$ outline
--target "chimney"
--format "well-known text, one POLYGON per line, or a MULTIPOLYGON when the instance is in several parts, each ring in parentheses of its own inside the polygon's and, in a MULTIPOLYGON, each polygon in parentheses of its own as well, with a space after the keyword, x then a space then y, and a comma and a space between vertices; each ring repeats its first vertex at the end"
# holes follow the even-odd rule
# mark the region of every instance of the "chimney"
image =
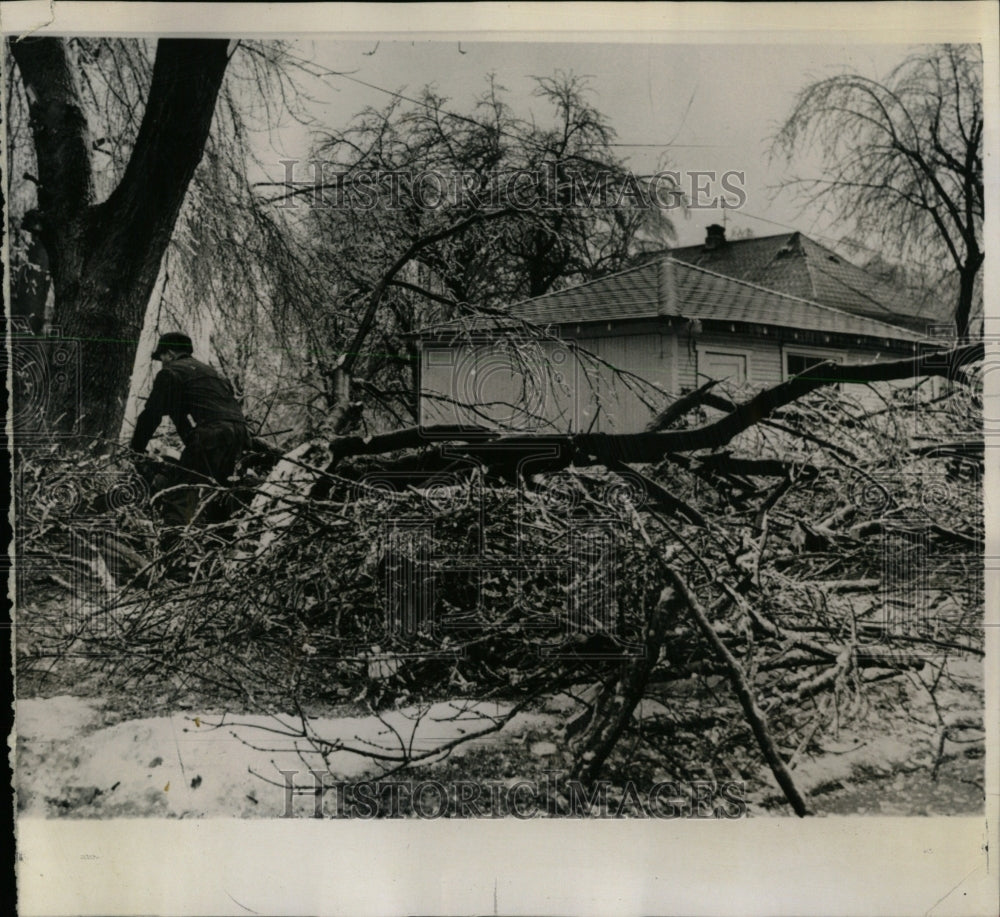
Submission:
POLYGON ((725 227, 718 224, 712 224, 707 227, 706 238, 704 248, 707 251, 716 250, 725 244, 725 227))
POLYGON ((658 268, 657 313, 662 316, 674 316, 678 314, 677 307, 676 281, 674 263, 670 256, 661 257, 658 268))

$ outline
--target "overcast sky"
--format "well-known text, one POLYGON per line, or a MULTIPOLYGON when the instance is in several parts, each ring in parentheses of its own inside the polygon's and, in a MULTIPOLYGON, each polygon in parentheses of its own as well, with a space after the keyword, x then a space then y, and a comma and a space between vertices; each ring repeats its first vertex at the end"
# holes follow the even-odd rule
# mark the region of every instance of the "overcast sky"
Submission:
MULTIPOLYGON (((726 221, 731 230, 748 228, 760 236, 797 228, 827 243, 848 231, 812 213, 799 214, 786 193, 775 198, 770 189, 788 175, 783 163, 768 164, 769 139, 789 111, 797 92, 812 80, 847 70, 882 79, 913 46, 588 44, 580 43, 364 42, 302 42, 297 52, 324 67, 350 75, 328 77, 313 110, 321 125, 341 129, 366 105, 382 107, 391 101, 390 91, 414 96, 428 82, 449 100, 449 109, 466 114, 492 72, 509 92, 508 101, 519 116, 534 111, 541 120, 549 115, 543 102, 531 97, 533 75, 552 75, 557 69, 589 77, 595 105, 607 116, 618 134, 619 150, 637 174, 653 171, 665 159, 674 170, 745 171, 746 204, 740 211, 727 211, 726 221)), ((701 242, 706 226, 723 218, 720 210, 703 210, 676 221, 679 245, 701 242)), ((279 135, 280 155, 305 156, 308 146, 304 133, 290 128, 279 135)), ((273 178, 280 181, 282 169, 276 165, 273 178)), ((804 162, 801 172, 817 171, 804 162)))

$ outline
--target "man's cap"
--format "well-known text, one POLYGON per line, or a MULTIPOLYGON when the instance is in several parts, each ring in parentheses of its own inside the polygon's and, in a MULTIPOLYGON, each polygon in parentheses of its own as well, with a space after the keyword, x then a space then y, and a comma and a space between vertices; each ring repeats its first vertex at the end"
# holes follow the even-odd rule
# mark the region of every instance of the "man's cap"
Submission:
POLYGON ((160 336, 157 346, 152 355, 152 359, 157 360, 161 359, 163 354, 168 351, 175 353, 189 355, 193 354, 193 344, 190 337, 180 332, 168 332, 160 336))

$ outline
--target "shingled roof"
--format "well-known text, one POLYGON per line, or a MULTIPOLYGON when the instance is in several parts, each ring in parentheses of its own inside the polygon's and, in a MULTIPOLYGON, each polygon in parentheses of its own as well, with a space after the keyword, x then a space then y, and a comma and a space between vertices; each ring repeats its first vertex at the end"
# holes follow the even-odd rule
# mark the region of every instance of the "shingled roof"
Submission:
POLYGON ((584 322, 672 317, 774 326, 899 341, 920 341, 923 335, 878 319, 860 315, 728 277, 714 271, 669 257, 661 257, 645 264, 577 286, 520 302, 509 308, 512 316, 539 326, 576 324, 584 322))
POLYGON ((923 297, 886 282, 858 267, 819 243, 798 232, 755 238, 727 240, 721 227, 712 226, 705 244, 674 249, 669 253, 675 259, 772 290, 919 331, 925 331, 928 324, 945 322, 950 319, 934 304, 927 303, 923 297))

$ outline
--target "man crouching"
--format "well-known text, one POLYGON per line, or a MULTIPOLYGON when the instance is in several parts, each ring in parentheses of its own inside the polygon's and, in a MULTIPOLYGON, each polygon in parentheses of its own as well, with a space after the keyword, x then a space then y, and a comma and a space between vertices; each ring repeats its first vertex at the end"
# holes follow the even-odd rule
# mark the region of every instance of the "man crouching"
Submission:
MULTIPOLYGON (((227 484, 241 455, 250 446, 251 438, 231 384, 209 365, 194 359, 192 340, 184 333, 170 332, 161 336, 152 357, 163 364, 155 379, 144 409, 137 419, 130 447, 137 453, 143 453, 164 416, 170 416, 184 445, 175 480, 162 481, 160 485, 191 484, 227 484)), ((164 502, 163 512, 167 522, 187 525, 194 517, 198 503, 197 489, 190 487, 181 490, 164 502)))

